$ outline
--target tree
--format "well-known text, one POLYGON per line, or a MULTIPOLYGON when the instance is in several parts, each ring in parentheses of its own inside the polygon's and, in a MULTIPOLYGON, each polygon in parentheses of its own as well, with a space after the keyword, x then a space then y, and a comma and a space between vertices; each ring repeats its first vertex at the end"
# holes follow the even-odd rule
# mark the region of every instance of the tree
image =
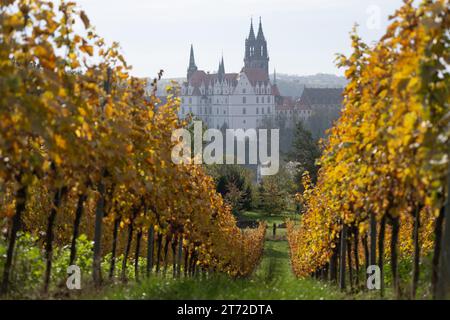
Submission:
POLYGON ((320 156, 320 152, 318 147, 315 141, 313 140, 311 132, 307 130, 304 126, 302 122, 298 122, 296 128, 294 140, 291 152, 290 151, 289 158, 290 160, 298 163, 297 172, 297 181, 301 183, 301 178, 304 172, 308 171, 313 182, 317 180, 318 165, 316 165, 316 161, 320 156))
POLYGON ((232 185, 231 191, 237 189, 241 197, 239 208, 233 208, 233 212, 239 212, 242 210, 251 210, 253 207, 253 197, 254 199, 252 184, 252 173, 249 169, 242 165, 210 165, 206 167, 207 172, 213 177, 216 183, 216 190, 227 200, 227 195, 230 191, 230 186, 232 185))
POLYGON ((286 210, 291 204, 295 190, 296 185, 293 178, 286 168, 286 166, 282 166, 276 175, 268 176, 264 177, 259 187, 259 207, 270 214, 279 214, 286 210))

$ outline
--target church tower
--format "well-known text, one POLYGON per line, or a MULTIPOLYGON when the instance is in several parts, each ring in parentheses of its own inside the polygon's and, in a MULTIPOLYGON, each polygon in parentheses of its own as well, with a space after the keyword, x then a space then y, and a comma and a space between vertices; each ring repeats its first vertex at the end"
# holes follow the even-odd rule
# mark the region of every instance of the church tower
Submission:
POLYGON ((187 70, 187 80, 189 83, 189 80, 193 73, 198 70, 197 66, 196 66, 195 62, 193 46, 191 43, 190 55, 189 66, 187 70))
POLYGON ((222 55, 222 58, 219 64, 218 73, 218 77, 219 81, 223 81, 225 77, 225 73, 224 60, 222 55))
POLYGON ((263 33, 262 23, 260 17, 259 23, 259 27, 258 32, 256 38, 254 32, 253 25, 253 21, 251 21, 250 32, 248 37, 245 41, 245 53, 244 64, 245 68, 256 68, 263 69, 266 73, 268 75, 269 60, 267 48, 267 42, 263 33))

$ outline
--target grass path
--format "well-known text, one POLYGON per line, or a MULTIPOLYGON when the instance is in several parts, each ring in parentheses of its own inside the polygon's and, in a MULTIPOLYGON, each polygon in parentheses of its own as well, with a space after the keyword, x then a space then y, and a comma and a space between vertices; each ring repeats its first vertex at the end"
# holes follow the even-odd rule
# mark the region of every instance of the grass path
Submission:
POLYGON ((266 220, 270 226, 267 231, 263 260, 253 276, 248 279, 239 279, 233 280, 228 277, 219 275, 205 279, 179 279, 175 280, 167 278, 154 277, 142 282, 114 288, 107 292, 104 298, 111 299, 233 299, 237 300, 264 299, 342 299, 346 296, 327 284, 311 279, 297 280, 291 270, 288 249, 288 244, 282 233, 283 229, 279 230, 282 239, 273 240, 271 227, 274 222, 279 223, 283 222, 284 217, 267 217, 259 216, 260 220, 266 220))

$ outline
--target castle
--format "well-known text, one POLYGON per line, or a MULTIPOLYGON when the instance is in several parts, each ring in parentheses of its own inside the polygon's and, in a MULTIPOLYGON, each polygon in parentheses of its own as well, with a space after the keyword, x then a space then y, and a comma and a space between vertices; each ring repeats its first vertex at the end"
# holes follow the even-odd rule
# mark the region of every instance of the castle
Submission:
POLYGON ((200 119, 210 128, 222 129, 226 128, 235 129, 242 129, 257 128, 261 126, 265 118, 276 117, 276 106, 281 97, 276 82, 276 72, 273 81, 269 78, 269 58, 266 41, 260 18, 258 32, 256 36, 251 22, 249 35, 245 42, 244 68, 238 73, 226 73, 223 56, 220 62, 217 73, 209 73, 198 69, 195 60, 193 47, 191 44, 189 64, 187 71, 187 81, 181 85, 181 105, 179 113, 181 119, 191 114, 200 119))

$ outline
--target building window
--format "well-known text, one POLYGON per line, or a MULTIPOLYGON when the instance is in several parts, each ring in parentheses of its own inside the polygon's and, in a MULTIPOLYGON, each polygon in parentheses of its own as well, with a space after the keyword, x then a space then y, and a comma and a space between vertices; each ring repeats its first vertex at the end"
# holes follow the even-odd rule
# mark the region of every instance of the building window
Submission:
POLYGON ((216 109, 216 114, 219 114, 219 108, 216 109))
POLYGON ((262 114, 264 114, 264 106, 262 109, 262 114))
POLYGON ((268 107, 268 114, 271 114, 271 109, 272 108, 268 107))
POLYGON ((259 114, 259 108, 257 106, 256 110, 256 114, 259 114))
POLYGON ((244 109, 242 111, 245 116, 246 113, 246 108, 242 108, 244 109))
POLYGON ((243 97, 243 101, 242 99, 244 105, 245 103, 246 105, 246 97, 243 97))
POLYGON ((184 105, 184 98, 182 98, 181 101, 184 105))
POLYGON ((189 98, 189 104, 192 104, 192 98, 189 98))
POLYGON ((243 120, 244 125, 246 122, 246 120, 243 120))
POLYGON ((242 93, 245 94, 246 94, 246 89, 244 89, 246 88, 242 89, 242 93))
POLYGON ((264 99, 265 101, 264 97, 260 98, 262 99, 261 102, 264 103, 264 99))
POLYGON ((259 97, 256 97, 256 103, 259 103, 259 97))

